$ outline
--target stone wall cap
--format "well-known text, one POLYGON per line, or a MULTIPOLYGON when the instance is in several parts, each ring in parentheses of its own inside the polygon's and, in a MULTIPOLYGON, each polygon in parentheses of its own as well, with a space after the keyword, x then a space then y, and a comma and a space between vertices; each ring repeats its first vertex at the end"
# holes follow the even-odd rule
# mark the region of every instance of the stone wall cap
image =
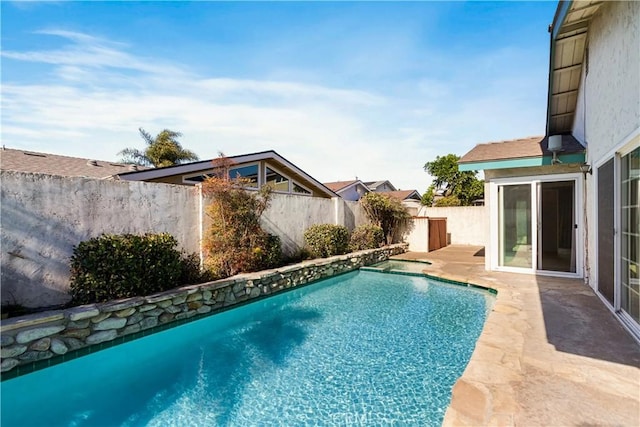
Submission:
POLYGON ((64 314, 68 317, 70 321, 77 321, 93 317, 99 314, 100 311, 96 304, 89 304, 87 305, 77 306, 64 310, 64 314))
POLYGON ((100 305, 101 312, 108 312, 119 311, 125 309, 139 306, 145 303, 145 297, 131 297, 133 298, 122 299, 111 302, 105 303, 100 305))
POLYGON ((5 332, 17 329, 23 329, 29 327, 63 320, 65 316, 63 310, 55 310, 53 311, 47 311, 13 318, 2 320, 0 323, 0 331, 5 332))

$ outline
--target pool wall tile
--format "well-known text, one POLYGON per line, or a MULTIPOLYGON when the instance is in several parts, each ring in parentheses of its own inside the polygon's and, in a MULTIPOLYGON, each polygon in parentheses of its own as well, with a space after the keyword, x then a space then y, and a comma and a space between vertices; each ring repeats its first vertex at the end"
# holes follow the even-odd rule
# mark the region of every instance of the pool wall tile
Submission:
POLYGON ((6 380, 99 351, 193 321, 264 298, 327 278, 347 273, 386 260, 390 257, 407 251, 408 245, 404 243, 322 259, 305 261, 299 264, 253 273, 247 273, 216 281, 182 287, 148 296, 130 298, 99 304, 93 304, 3 320, 0 324, 2 339, 0 347, 1 354, 7 356, 1 358, 0 380, 6 380), (55 351, 61 354, 52 355, 49 346, 41 343, 43 350, 26 349, 40 339, 56 340, 55 351), (90 345, 87 339, 101 341, 90 345), (120 319, 126 319, 125 325, 120 319))

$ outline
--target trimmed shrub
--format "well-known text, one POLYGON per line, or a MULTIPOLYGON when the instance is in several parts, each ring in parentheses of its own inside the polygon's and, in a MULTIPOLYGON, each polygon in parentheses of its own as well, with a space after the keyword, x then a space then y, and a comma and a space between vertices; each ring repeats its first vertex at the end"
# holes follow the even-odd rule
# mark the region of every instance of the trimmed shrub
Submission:
POLYGON ((305 242, 312 256, 318 258, 323 258, 335 255, 346 254, 349 250, 349 232, 347 228, 341 225, 325 224, 315 224, 307 229, 304 233, 305 242))
POLYGON ((133 234, 113 235, 105 234, 80 243, 74 248, 71 260, 71 280, 70 291, 74 305, 108 301, 115 299, 146 295, 174 288, 188 281, 200 280, 199 264, 195 255, 184 256, 177 248, 177 240, 172 236, 165 233, 160 234, 131 235, 133 234))
POLYGON ((349 247, 351 251, 355 251, 369 249, 373 249, 381 247, 384 243, 385 238, 383 230, 380 226, 369 224, 365 224, 357 227, 351 235, 349 247))
POLYGON ((375 224, 380 226, 383 230, 387 244, 392 244, 401 237, 402 231, 410 225, 411 221, 411 217, 406 207, 402 205, 401 201, 383 193, 370 192, 366 194, 360 199, 360 203, 370 220, 375 224))

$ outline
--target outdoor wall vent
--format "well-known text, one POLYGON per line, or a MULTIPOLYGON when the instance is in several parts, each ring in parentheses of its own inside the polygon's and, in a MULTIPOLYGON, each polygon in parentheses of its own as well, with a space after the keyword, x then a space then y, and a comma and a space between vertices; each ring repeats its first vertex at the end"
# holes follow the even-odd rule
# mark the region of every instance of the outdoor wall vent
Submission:
POLYGON ((557 158, 557 153, 562 150, 562 135, 552 135, 548 137, 548 150, 553 153, 552 164, 558 164, 562 162, 557 158))
POLYGON ((87 163, 87 165, 92 166, 98 166, 98 162, 95 160, 88 160, 87 163))

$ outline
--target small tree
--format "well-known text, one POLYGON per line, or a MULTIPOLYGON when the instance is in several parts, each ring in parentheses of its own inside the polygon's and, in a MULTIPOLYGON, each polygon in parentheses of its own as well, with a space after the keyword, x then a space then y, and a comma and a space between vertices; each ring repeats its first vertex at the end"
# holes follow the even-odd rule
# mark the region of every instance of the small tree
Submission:
POLYGON ((204 240, 204 245, 207 255, 205 266, 217 277, 227 277, 242 272, 254 271, 275 266, 279 263, 281 255, 281 247, 279 238, 265 232, 260 225, 260 217, 269 205, 272 193, 271 186, 264 186, 258 191, 248 191, 244 189, 248 180, 241 178, 232 178, 229 173, 232 162, 221 153, 219 158, 214 160, 215 174, 203 182, 203 192, 213 199, 206 209, 207 214, 212 221, 204 240))
POLYGON ((384 232, 386 243, 390 244, 394 242, 394 237, 398 235, 400 230, 409 224, 410 219, 410 215, 407 209, 400 201, 382 193, 370 192, 361 198, 360 202, 370 220, 376 225, 380 226, 384 232))
MULTIPOLYGON (((443 196, 457 199, 459 201, 458 205, 468 206, 475 200, 483 197, 484 191, 484 182, 476 178, 477 171, 460 171, 458 165, 460 158, 454 154, 449 154, 443 157, 437 156, 434 161, 425 163, 424 170, 434 177, 433 185, 436 190, 442 190, 443 196)), ((455 201, 450 199, 447 203, 451 206, 455 205, 455 201)))

